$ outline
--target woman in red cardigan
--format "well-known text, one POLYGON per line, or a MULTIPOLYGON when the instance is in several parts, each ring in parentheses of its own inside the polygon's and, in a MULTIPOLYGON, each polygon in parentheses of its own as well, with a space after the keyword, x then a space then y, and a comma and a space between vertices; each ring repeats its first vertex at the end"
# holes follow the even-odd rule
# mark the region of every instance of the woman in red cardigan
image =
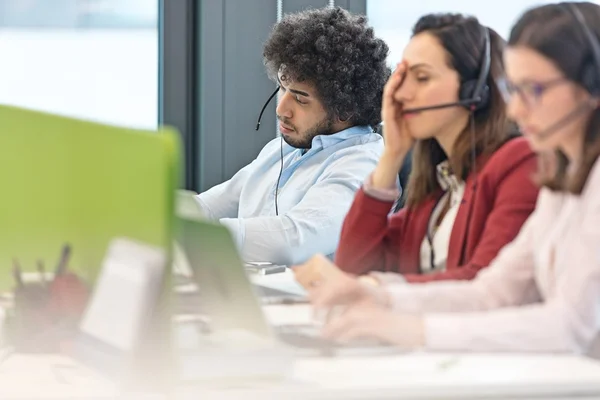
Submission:
MULTIPOLYGON (((456 14, 435 14, 422 17, 413 28, 413 35, 404 52, 404 60, 389 79, 384 91, 382 115, 384 123, 385 150, 376 169, 358 193, 344 223, 334 263, 343 271, 356 275, 376 271, 368 275, 368 280, 374 283, 403 280, 417 282, 447 279, 471 279, 494 259, 501 248, 513 240, 535 206, 538 190, 531 177, 536 167, 536 158, 525 139, 514 134, 513 125, 507 120, 504 101, 496 81, 504 76, 502 57, 504 42, 496 32, 479 24, 477 19, 456 14), (388 215, 400 193, 396 186, 396 179, 405 157, 412 148, 413 152, 412 172, 406 191, 406 206, 396 214, 388 215), (441 106, 428 111, 422 107, 441 106)), ((333 278, 341 272, 324 257, 317 256, 302 266, 294 268, 297 280, 306 287, 320 283, 324 279, 333 278)))

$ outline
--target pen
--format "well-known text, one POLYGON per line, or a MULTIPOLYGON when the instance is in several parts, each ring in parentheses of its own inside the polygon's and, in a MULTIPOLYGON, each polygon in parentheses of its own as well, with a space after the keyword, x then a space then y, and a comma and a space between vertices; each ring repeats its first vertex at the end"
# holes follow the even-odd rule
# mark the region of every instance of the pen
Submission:
POLYGON ((42 260, 38 260, 37 265, 38 270, 40 277, 40 281, 45 287, 46 283, 46 279, 45 270, 44 264, 42 260))
POLYGON ((13 259, 13 274, 16 284, 18 288, 22 288, 23 286, 23 282, 21 273, 21 269, 19 263, 16 259, 13 259))
POLYGON ((71 252, 71 248, 69 244, 65 244, 62 249, 61 255, 55 271, 55 277, 62 275, 66 270, 71 252))

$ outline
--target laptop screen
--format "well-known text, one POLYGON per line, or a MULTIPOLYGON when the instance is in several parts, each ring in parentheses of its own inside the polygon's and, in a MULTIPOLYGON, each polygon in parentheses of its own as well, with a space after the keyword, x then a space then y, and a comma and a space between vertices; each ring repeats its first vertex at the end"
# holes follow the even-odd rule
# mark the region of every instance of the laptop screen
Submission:
POLYGON ((179 218, 178 222, 180 228, 178 241, 182 247, 191 268, 194 280, 198 287, 202 310, 207 313, 211 323, 211 330, 243 329, 262 336, 270 335, 270 329, 265 319, 254 287, 249 280, 244 269, 244 265, 238 253, 233 240, 228 230, 223 226, 212 222, 179 218))

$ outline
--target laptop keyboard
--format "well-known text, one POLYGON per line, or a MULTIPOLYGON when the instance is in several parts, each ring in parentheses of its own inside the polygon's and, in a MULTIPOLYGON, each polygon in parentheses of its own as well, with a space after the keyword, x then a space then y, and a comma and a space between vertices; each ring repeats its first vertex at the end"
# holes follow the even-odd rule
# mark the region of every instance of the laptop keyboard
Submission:
POLYGON ((319 350, 326 353, 341 349, 378 348, 388 347, 375 339, 358 339, 346 343, 342 343, 327 339, 322 337, 318 326, 314 325, 281 325, 276 327, 276 332, 279 339, 284 343, 294 347, 306 349, 312 349, 319 350))
POLYGON ((276 297, 291 296, 291 294, 283 291, 268 287, 259 285, 254 285, 257 289, 259 296, 264 297, 276 297))
POLYGON ((254 286, 258 295, 261 299, 264 304, 286 304, 307 303, 308 299, 300 295, 283 291, 269 287, 254 284, 254 286))

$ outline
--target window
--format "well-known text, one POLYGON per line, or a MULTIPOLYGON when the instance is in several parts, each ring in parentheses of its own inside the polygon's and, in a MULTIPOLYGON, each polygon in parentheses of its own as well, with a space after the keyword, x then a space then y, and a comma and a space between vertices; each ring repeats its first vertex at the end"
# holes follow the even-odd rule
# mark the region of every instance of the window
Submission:
POLYGON ((495 30, 503 37, 507 39, 512 25, 523 12, 532 7, 537 6, 547 2, 536 0, 507 0, 500 3, 496 2, 492 3, 473 0, 458 0, 451 2, 444 0, 425 0, 417 2, 402 2, 395 0, 367 0, 367 13, 370 23, 379 37, 386 41, 390 49, 389 64, 394 67, 402 58, 403 49, 409 41, 412 27, 422 15, 429 13, 446 12, 455 12, 476 16, 482 24, 489 26, 495 30))
POLYGON ((40 110, 112 124, 145 129, 155 129, 158 123, 158 0, 0 0, 0 103, 40 110))

